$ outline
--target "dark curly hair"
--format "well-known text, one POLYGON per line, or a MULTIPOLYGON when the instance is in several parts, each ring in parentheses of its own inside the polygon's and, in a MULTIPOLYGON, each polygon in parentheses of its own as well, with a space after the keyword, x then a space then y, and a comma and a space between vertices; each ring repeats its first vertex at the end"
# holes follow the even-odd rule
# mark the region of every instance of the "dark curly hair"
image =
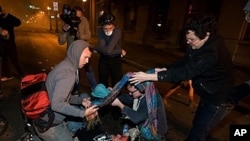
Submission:
POLYGON ((216 20, 214 16, 210 15, 207 15, 202 17, 197 17, 191 20, 189 23, 185 25, 183 29, 186 35, 187 33, 188 35, 188 30, 194 31, 194 34, 202 40, 203 39, 206 37, 208 31, 209 32, 211 37, 212 35, 216 34, 217 30, 216 20))
POLYGON ((99 24, 103 26, 104 25, 114 24, 116 18, 113 14, 108 12, 104 12, 104 14, 100 16, 98 20, 99 24))

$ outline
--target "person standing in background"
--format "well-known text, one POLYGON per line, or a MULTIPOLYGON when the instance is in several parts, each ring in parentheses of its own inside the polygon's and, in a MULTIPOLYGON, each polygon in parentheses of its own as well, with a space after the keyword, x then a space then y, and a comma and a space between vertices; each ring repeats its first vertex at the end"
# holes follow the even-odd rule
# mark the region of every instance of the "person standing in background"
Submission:
POLYGON ((115 24, 115 17, 112 13, 104 12, 99 18, 99 23, 102 27, 98 29, 98 44, 94 48, 100 55, 98 66, 99 82, 103 84, 107 87, 115 87, 114 86, 117 82, 121 80, 122 76, 122 62, 121 58, 126 55, 126 51, 122 50, 121 44, 122 46, 122 33, 120 29, 115 24), (109 77, 111 77, 111 86, 110 86, 109 81, 109 77))
MULTIPOLYGON (((1 76, 2 64, 2 47, 0 47, 0 79, 2 75, 1 76)), ((3 37, 7 35, 8 35, 8 33, 5 29, 4 31, 0 26, 0 36, 4 36, 3 37)), ((0 100, 4 99, 3 98, 3 95, 1 81, 0 82, 0 100)))
POLYGON ((5 33, 5 36, 3 36, 3 31, 0 40, 0 45, 2 48, 3 53, 2 54, 2 72, 1 81, 6 81, 12 79, 13 79, 11 72, 10 66, 9 65, 9 61, 11 61, 17 72, 17 76, 18 78, 22 78, 24 76, 24 72, 21 66, 18 58, 17 47, 15 41, 15 37, 14 28, 20 26, 21 24, 21 20, 16 17, 10 14, 11 13, 6 13, 2 8, 0 5, 0 26, 5 33))

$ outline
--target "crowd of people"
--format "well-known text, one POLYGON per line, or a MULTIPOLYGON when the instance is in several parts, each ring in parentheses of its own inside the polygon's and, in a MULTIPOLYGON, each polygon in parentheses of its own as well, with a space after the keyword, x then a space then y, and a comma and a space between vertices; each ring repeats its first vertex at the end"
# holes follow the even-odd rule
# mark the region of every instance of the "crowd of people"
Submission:
MULTIPOLYGON (((89 45, 91 34, 89 27, 89 22, 84 15, 84 11, 81 7, 77 6, 73 8, 80 20, 75 34, 70 33, 70 25, 65 22, 58 37, 58 43, 61 45, 67 44, 67 52, 64 59, 53 68, 48 74, 46 82, 46 86, 51 102, 51 108, 55 115, 54 123, 46 132, 40 132, 34 124, 36 132, 41 139, 45 141, 73 141, 78 139, 76 132, 83 128, 87 128, 87 124, 99 118, 98 111, 102 109, 98 105, 107 99, 113 98, 109 106, 118 107, 123 119, 132 122, 131 127, 139 130, 140 136, 146 140, 156 140, 161 141, 165 139, 168 128, 165 107, 167 100, 173 92, 185 83, 189 90, 190 107, 197 107, 193 121, 193 125, 185 141, 205 141, 210 131, 232 110, 239 100, 249 94, 250 88, 250 82, 248 81, 234 88, 233 70, 230 52, 226 47, 221 36, 217 35, 216 29, 217 27, 215 18, 212 16, 206 16, 195 18, 185 25, 183 29, 186 37, 187 48, 186 55, 178 61, 163 68, 157 68, 151 69, 145 72, 141 71, 137 72, 122 72, 122 57, 126 55, 126 51, 122 49, 122 31, 115 23, 116 18, 111 12, 105 12, 99 17, 98 42, 96 45, 89 45), (81 86, 80 81, 82 77, 79 72, 83 67, 85 71, 91 89, 98 95, 102 94, 100 103, 90 100, 97 95, 83 94, 80 88, 81 86), (165 96, 161 96, 154 84, 155 81, 164 82, 171 82, 177 84, 165 96), (97 80, 92 67, 91 56, 93 52, 99 53, 98 72, 98 78, 97 80), (200 96, 200 100, 198 104, 194 101, 194 93, 200 96), (102 90, 98 93, 96 88, 101 86, 98 84, 102 84, 102 90), (114 98, 108 96, 119 92, 119 94, 114 98), (117 89, 117 85, 122 86, 117 89)), ((12 80, 12 75, 9 67, 9 60, 13 63, 16 68, 18 78, 22 78, 25 74, 18 59, 15 40, 14 28, 20 25, 21 21, 14 16, 5 12, 0 6, 0 30, 1 36, 0 41, 1 81, 12 80)), ((116 135, 113 140, 122 140, 122 135, 116 135)), ((48 118, 43 116, 43 121, 47 122, 48 118)))

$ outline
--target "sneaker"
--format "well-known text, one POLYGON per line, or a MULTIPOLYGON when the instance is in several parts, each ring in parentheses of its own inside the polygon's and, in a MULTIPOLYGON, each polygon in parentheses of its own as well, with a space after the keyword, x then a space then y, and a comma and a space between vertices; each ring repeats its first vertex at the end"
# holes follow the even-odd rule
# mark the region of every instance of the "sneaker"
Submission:
POLYGON ((2 77, 1 80, 2 81, 12 80, 14 78, 12 77, 2 77))

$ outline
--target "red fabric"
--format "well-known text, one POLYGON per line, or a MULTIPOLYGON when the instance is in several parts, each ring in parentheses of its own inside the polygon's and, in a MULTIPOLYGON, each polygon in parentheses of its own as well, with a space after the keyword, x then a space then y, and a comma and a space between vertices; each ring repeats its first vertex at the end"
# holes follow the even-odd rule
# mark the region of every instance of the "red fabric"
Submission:
POLYGON ((46 73, 41 73, 37 74, 31 74, 27 75, 22 79, 20 89, 21 87, 21 101, 22 109, 25 115, 29 118, 33 119, 37 118, 50 106, 50 102, 47 91, 46 92, 45 86, 45 82, 47 75, 46 73))
POLYGON ((50 106, 50 102, 47 92, 44 90, 42 91, 37 92, 26 98, 22 100, 21 101, 22 107, 24 112, 27 117, 34 119, 39 117, 41 113, 42 113, 50 106))

